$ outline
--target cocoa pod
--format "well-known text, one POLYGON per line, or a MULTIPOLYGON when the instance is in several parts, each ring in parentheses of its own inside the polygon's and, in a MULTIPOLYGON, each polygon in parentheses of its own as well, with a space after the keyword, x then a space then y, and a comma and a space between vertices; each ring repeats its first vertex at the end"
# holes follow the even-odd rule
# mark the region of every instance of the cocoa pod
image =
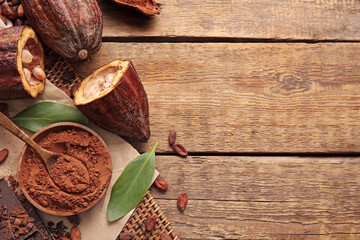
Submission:
POLYGON ((84 60, 91 55, 97 52, 101 48, 103 23, 102 18, 102 13, 96 0, 79 1, 77 0, 21 0, 26 18, 45 44, 54 51, 60 55, 71 60, 84 60))
POLYGON ((72 216, 67 216, 67 218, 71 224, 75 225, 73 226, 78 226, 80 223, 80 217, 77 215, 70 215, 72 216))
POLYGON ((168 141, 170 146, 173 146, 176 140, 176 132, 173 130, 171 130, 168 137, 168 141))
POLYGON ((181 212, 184 211, 188 201, 188 198, 187 193, 184 192, 180 194, 177 201, 177 206, 178 208, 181 212))
POLYGON ((175 144, 174 146, 173 144, 173 149, 179 156, 186 157, 188 156, 188 152, 184 147, 183 145, 179 144, 175 144))
POLYGON ((163 191, 166 191, 168 189, 168 185, 167 182, 162 179, 158 177, 157 177, 155 181, 154 182, 157 188, 163 191))
POLYGON ((149 16, 152 16, 156 14, 160 14, 161 11, 160 11, 158 6, 155 0, 140 0, 136 1, 122 0, 112 0, 115 2, 122 5, 125 5, 136 8, 136 9, 145 14, 149 16))
POLYGON ((0 153, 0 163, 3 163, 6 159, 8 157, 8 153, 9 153, 8 149, 4 148, 6 149, 1 150, 0 153))
POLYGON ((153 216, 148 216, 145 222, 145 229, 148 231, 152 231, 154 228, 156 224, 156 218, 153 216))
POLYGON ((131 61, 115 60, 100 68, 83 80, 80 86, 74 95, 74 101, 75 105, 82 113, 99 126, 113 133, 139 141, 146 142, 150 137, 149 116, 149 112, 147 95, 143 86, 131 61))
POLYGON ((168 235, 164 233, 161 233, 160 238, 162 240, 172 240, 172 238, 168 235))
POLYGON ((8 105, 6 103, 2 102, 0 104, 0 112, 7 116, 8 114, 8 105))
POLYGON ((125 233, 120 233, 116 240, 132 240, 134 238, 134 234, 129 232, 123 232, 125 233))
POLYGON ((1 30, 0 31, 0 57, 1 61, 0 76, 0 99, 8 100, 11 99, 17 99, 31 97, 35 97, 44 91, 45 81, 32 81, 32 79, 27 79, 25 75, 28 73, 24 69, 31 71, 34 66, 39 66, 44 70, 44 51, 40 41, 35 34, 35 33, 30 27, 24 26, 18 26, 1 30), (36 56, 32 62, 24 64, 22 61, 22 53, 25 47, 28 47, 31 52, 36 56))
POLYGON ((73 226, 71 229, 70 233, 71 235, 71 240, 81 240, 81 234, 79 228, 77 226, 73 226))

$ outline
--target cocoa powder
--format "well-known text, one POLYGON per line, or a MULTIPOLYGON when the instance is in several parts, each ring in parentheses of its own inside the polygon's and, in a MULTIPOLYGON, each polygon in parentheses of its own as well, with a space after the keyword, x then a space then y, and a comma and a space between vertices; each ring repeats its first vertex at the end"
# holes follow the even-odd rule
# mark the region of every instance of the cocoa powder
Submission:
POLYGON ((94 136, 84 130, 77 128, 71 128, 67 130, 60 130, 48 134, 37 142, 43 147, 49 150, 71 156, 79 160, 85 165, 89 172, 90 179, 88 188, 83 192, 75 194, 65 192, 53 183, 49 175, 43 162, 35 151, 31 148, 28 149, 22 162, 19 173, 19 179, 22 184, 22 186, 32 199, 37 203, 47 209, 59 212, 65 211, 67 212, 71 211, 74 214, 81 212, 89 206, 94 204, 108 187, 111 177, 111 160, 109 152, 103 144, 94 136))

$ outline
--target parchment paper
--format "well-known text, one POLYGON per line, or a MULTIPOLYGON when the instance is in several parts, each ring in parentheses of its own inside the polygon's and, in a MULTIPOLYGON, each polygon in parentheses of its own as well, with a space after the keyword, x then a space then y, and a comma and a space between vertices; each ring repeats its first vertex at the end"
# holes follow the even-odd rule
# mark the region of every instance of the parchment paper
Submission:
MULTIPOLYGON (((109 201, 112 186, 120 175, 127 164, 139 154, 132 146, 120 137, 101 128, 90 122, 87 126, 91 128, 101 136, 107 145, 111 154, 113 170, 112 178, 109 188, 104 196, 94 207, 83 213, 79 214, 81 221, 79 227, 82 239, 89 240, 115 240, 118 235, 130 217, 134 209, 122 218, 111 223, 107 222, 107 205, 109 201)), ((0 165, 0 178, 12 175, 17 179, 17 170, 20 153, 24 143, 12 134, 0 126, 0 149, 7 148, 9 151, 9 155, 6 161, 0 165)), ((62 91, 47 80, 44 93, 35 99, 15 100, 5 101, 9 106, 9 115, 13 116, 27 107, 35 103, 45 101, 51 101, 68 105, 73 107, 73 100, 62 91)), ((64 224, 71 229, 71 224, 67 221, 66 217, 60 217, 47 214, 38 210, 39 214, 45 222, 52 221, 56 223, 64 220, 64 224)), ((156 170, 152 181, 154 181, 158 174, 156 170)), ((25 131, 29 136, 33 133, 29 131, 25 131)))

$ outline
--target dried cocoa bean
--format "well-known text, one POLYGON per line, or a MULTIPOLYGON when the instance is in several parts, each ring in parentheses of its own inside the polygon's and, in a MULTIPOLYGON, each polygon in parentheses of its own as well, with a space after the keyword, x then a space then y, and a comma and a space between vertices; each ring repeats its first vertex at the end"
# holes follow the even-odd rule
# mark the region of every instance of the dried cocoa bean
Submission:
POLYGON ((173 149, 179 156, 186 157, 188 156, 188 152, 184 147, 183 145, 179 144, 175 144, 174 146, 173 144, 173 149))
POLYGON ((80 223, 80 217, 77 215, 70 215, 72 216, 67 216, 67 218, 71 224, 75 225, 73 226, 78 226, 80 223))
POLYGON ((181 212, 184 211, 185 208, 187 204, 188 200, 188 198, 187 193, 184 192, 180 194, 178 198, 177 205, 178 208, 181 212))
POLYGON ((133 233, 125 232, 124 233, 120 233, 116 240, 130 240, 134 238, 134 234, 133 233))
POLYGON ((166 181, 158 177, 157 177, 154 183, 155 183, 156 187, 161 190, 164 191, 166 191, 168 189, 168 185, 166 181))
POLYGON ((3 15, 9 19, 14 20, 12 19, 16 19, 16 12, 14 12, 14 10, 6 3, 2 5, 1 4, 2 15, 3 15))
POLYGON ((148 231, 152 231, 154 228, 156 224, 156 218, 153 216, 148 216, 145 222, 145 229, 148 231))
POLYGON ((70 233, 71 235, 71 240, 81 240, 81 234, 79 228, 77 226, 73 226, 71 229, 70 233))
POLYGON ((168 141, 170 146, 173 146, 176 140, 176 132, 173 130, 171 130, 168 137, 168 141))
POLYGON ((17 15, 19 18, 23 18, 24 16, 24 12, 22 4, 21 6, 20 4, 17 10, 17 15))
POLYGON ((0 112, 4 114, 4 115, 8 115, 8 107, 7 103, 1 102, 0 103, 0 112))
POLYGON ((162 240, 172 240, 172 238, 168 235, 164 233, 161 233, 160 238, 162 240))
POLYGON ((4 148, 6 149, 1 150, 0 153, 0 163, 3 163, 6 159, 8 157, 8 153, 9 153, 8 149, 4 148))

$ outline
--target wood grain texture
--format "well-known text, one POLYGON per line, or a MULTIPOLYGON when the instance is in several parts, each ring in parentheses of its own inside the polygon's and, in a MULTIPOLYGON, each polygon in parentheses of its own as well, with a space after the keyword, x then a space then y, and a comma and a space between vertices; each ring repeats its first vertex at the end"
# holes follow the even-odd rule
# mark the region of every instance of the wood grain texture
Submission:
POLYGON ((230 1, 226 0, 206 1, 187 1, 167 0, 159 1, 162 10, 160 15, 153 18, 149 18, 133 9, 117 5, 109 0, 100 0, 99 3, 104 14, 104 37, 184 37, 188 38, 197 37, 218 37, 247 39, 326 40, 360 40, 360 16, 359 12, 360 2, 356 0, 278 0, 264 1, 242 0, 230 1))
POLYGON ((152 137, 147 144, 136 144, 137 149, 142 152, 150 150, 159 140, 158 152, 172 152, 167 142, 168 134, 171 129, 177 130, 177 142, 182 143, 190 152, 277 153, 300 153, 359 152, 360 146, 360 43, 324 43, 320 44, 286 43, 152 43, 104 43, 99 53, 88 62, 75 66, 80 75, 84 77, 100 66, 116 58, 131 59, 135 66, 147 92, 149 100, 152 137))
POLYGON ((360 158, 309 158, 287 157, 225 157, 195 156, 184 159, 174 156, 157 156, 156 168, 160 172, 160 176, 168 182, 170 188, 164 193, 152 186, 151 191, 170 222, 182 239, 270 239, 277 240, 300 239, 304 240, 323 239, 360 239, 360 181, 358 177, 360 173, 360 158), (182 192, 187 192, 189 199, 185 212, 181 213, 176 209, 176 198, 182 192))

